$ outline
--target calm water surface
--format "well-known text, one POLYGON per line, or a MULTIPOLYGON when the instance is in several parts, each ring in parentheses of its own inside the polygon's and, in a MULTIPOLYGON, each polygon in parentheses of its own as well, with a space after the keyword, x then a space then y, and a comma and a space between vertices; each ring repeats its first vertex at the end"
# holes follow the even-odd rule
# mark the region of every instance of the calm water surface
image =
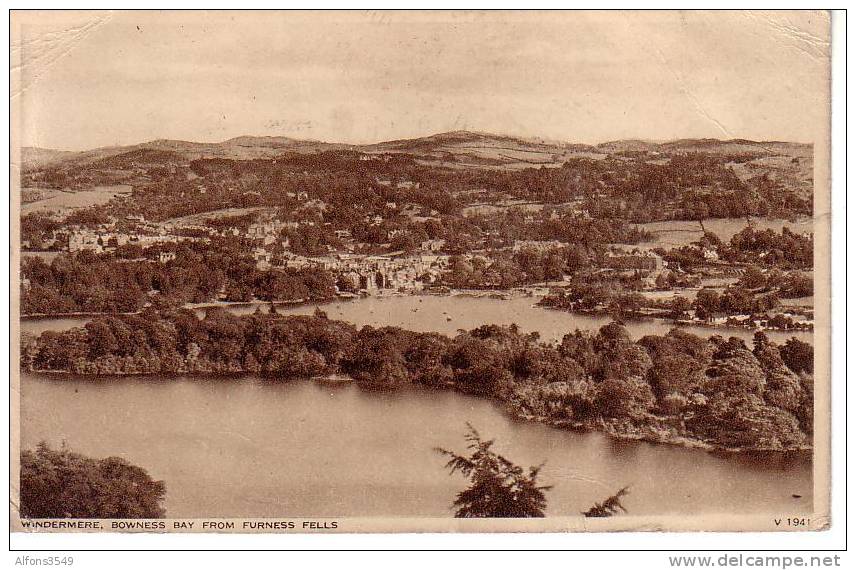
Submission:
MULTIPOLYGON (((395 296, 362 298, 351 301, 339 301, 318 306, 310 305, 294 307, 279 306, 277 310, 282 314, 312 314, 319 306, 330 318, 350 322, 358 326, 397 326, 422 332, 437 332, 453 335, 460 329, 471 329, 484 324, 510 325, 515 322, 524 332, 539 332, 544 341, 560 341, 564 335, 577 329, 595 331, 612 320, 608 317, 582 315, 535 306, 538 298, 516 298, 508 300, 463 296, 395 296)), ((77 326, 84 326, 90 319, 86 317, 38 318, 24 320, 21 325, 23 331, 37 335, 46 330, 65 330, 77 326)), ((638 321, 628 321, 625 325, 634 340, 650 334, 665 334, 674 327, 670 322, 653 319, 638 321)), ((754 332, 746 329, 718 328, 687 326, 682 329, 706 338, 714 334, 739 337, 751 344, 754 332)), ((774 342, 782 343, 794 336, 813 345, 813 333, 801 331, 770 331, 766 333, 774 342)), ((232 305, 228 309, 236 314, 252 314, 259 305, 232 305)), ((197 313, 203 315, 205 310, 201 309, 197 313)))
MULTIPOLYGON (((487 297, 447 296, 395 296, 391 297, 374 297, 322 306, 330 318, 351 322, 357 325, 394 326, 425 332, 433 331, 454 335, 460 329, 470 330, 483 324, 517 325, 525 332, 539 332, 543 341, 560 341, 564 335, 577 329, 595 331, 612 321, 611 317, 582 315, 535 306, 538 298, 491 299, 487 297)), ((653 334, 664 335, 675 326, 665 320, 651 319, 626 322, 625 326, 634 339, 653 334)), ((687 326, 682 329, 706 338, 714 334, 739 337, 751 343, 754 332, 746 329, 687 326)), ((793 336, 812 343, 813 332, 792 332, 768 331, 768 337, 777 342, 783 342, 793 336)), ((279 311, 285 314, 312 314, 316 306, 302 306, 279 311)), ((233 310, 250 314, 256 307, 241 307, 233 310)))
POLYGON ((548 515, 575 515, 625 485, 632 487, 625 504, 632 514, 795 513, 811 511, 812 492, 811 461, 807 454, 718 455, 680 447, 614 440, 597 433, 576 433, 512 419, 491 402, 455 393, 412 389, 391 394, 365 393, 352 384, 332 385, 306 381, 266 381, 252 377, 210 379, 198 378, 120 378, 98 379, 23 374, 22 382, 22 445, 30 448, 42 439, 58 445, 64 440, 72 449, 96 457, 118 455, 146 468, 154 478, 166 481, 168 517, 357 516, 451 516, 450 504, 465 482, 459 475, 448 476, 435 445, 464 452, 464 423, 468 421, 497 442, 498 450, 519 463, 532 466, 546 460, 542 481, 555 487, 548 494, 548 515))
POLYGON ((129 185, 114 185, 112 186, 101 186, 83 190, 55 192, 53 196, 45 199, 27 203, 21 205, 20 210, 22 215, 38 211, 64 211, 70 209, 81 208, 106 203, 118 196, 130 194, 133 188, 129 185))
MULTIPOLYGON (((42 439, 96 457, 118 455, 146 468, 153 477, 166 481, 168 516, 450 516, 450 504, 465 482, 460 476, 450 476, 443 470, 444 459, 431 450, 438 446, 464 451, 464 423, 468 421, 497 443, 499 450, 521 464, 532 465, 546 461, 543 482, 555 486, 548 496, 549 515, 575 515, 625 485, 632 485, 626 504, 632 514, 810 512, 812 497, 811 460, 809 454, 762 454, 720 455, 680 447, 618 441, 596 433, 577 433, 511 419, 494 403, 456 393, 413 389, 391 394, 365 393, 353 385, 334 385, 303 381, 267 381, 256 378, 88 378, 22 374, 21 413, 22 444, 30 448, 42 439)), ((391 325, 450 334, 486 323, 517 324, 525 331, 539 331, 545 340, 557 340, 575 328, 596 330, 609 320, 533 307, 534 298, 508 300, 465 297, 404 296, 339 302, 321 306, 331 317, 362 325, 391 325)), ((31 333, 82 326, 87 318, 26 320, 21 327, 31 333)), ((657 320, 627 324, 632 336, 666 333, 670 326, 657 320)), ((751 341, 751 331, 698 328, 695 334, 735 334, 751 341)), ((278 309, 285 314, 312 314, 314 305, 278 309)), ((255 307, 232 307, 237 314, 253 312, 255 307)), ((790 335, 772 333, 780 341, 790 335)))

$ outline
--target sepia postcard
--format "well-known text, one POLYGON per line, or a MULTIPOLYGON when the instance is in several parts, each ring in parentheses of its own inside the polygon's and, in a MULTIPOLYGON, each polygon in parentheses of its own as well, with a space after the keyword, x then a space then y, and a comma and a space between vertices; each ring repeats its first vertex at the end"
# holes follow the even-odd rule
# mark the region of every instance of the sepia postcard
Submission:
POLYGON ((830 14, 812 11, 11 11, 11 45, 11 530, 17 532, 276 533, 689 531, 813 531, 830 527, 830 14))

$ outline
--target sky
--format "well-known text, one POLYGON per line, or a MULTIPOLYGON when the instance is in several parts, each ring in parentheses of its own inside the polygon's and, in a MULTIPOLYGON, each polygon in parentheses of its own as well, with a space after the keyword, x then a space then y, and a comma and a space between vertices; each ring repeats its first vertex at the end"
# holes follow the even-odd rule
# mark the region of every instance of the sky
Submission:
POLYGON ((815 12, 430 12, 151 12, 13 13, 12 73, 12 108, 21 145, 68 150, 132 144, 160 138, 214 142, 245 135, 279 136, 335 142, 367 143, 421 136, 455 130, 470 130, 571 142, 593 143, 630 138, 657 140, 697 137, 813 142, 826 135, 828 111, 829 24, 827 14, 815 12))

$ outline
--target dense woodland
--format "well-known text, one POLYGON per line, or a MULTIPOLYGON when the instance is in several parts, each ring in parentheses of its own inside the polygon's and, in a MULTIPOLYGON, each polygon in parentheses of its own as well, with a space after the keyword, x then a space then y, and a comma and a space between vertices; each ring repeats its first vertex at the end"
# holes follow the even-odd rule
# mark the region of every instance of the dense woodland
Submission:
POLYGON ((734 166, 760 156, 682 152, 664 155, 609 155, 604 158, 575 157, 559 166, 515 169, 454 168, 427 163, 407 153, 368 156, 354 150, 328 150, 312 154, 284 153, 274 159, 243 160, 215 158, 188 161, 179 154, 166 151, 138 150, 86 164, 64 164, 24 173, 25 187, 80 188, 123 182, 133 185, 132 197, 115 202, 108 210, 113 213, 136 213, 156 221, 230 207, 272 207, 296 210, 298 193, 305 192, 309 199, 325 203, 324 219, 341 226, 383 212, 387 202, 413 204, 444 217, 455 216, 468 204, 514 199, 558 205, 576 202, 598 220, 619 219, 637 223, 674 219, 693 220, 724 217, 812 215, 811 199, 764 171, 747 180, 736 176, 734 166))
POLYGON ((814 234, 804 235, 795 232, 784 226, 780 233, 771 229, 757 230, 749 226, 732 236, 729 241, 724 242, 712 233, 706 232, 699 241, 694 244, 669 250, 656 249, 668 261, 675 262, 684 268, 689 269, 706 263, 703 253, 705 249, 715 251, 720 260, 732 264, 749 264, 782 270, 809 270, 813 269, 814 249, 814 234))
POLYGON ((107 519, 152 518, 163 518, 166 513, 162 505, 165 497, 166 487, 164 481, 154 481, 144 469, 134 465, 119 457, 110 457, 97 460, 69 450, 64 446, 56 451, 42 441, 34 450, 22 450, 20 458, 20 514, 22 518, 103 518, 107 519))
MULTIPOLYGON (((23 314, 96 313, 136 312, 151 302, 160 305, 179 305, 214 301, 222 290, 227 301, 248 301, 254 297, 266 301, 330 300, 335 297, 334 278, 329 272, 317 268, 259 271, 252 257, 243 248, 225 246, 217 248, 179 245, 175 259, 163 264, 150 261, 138 246, 124 247, 109 255, 97 255, 88 251, 59 256, 49 264, 38 258, 26 258, 22 264, 21 275, 30 282, 21 295, 21 310, 23 314)), ((148 255, 157 256, 160 248, 149 248, 148 255)))
POLYGON ((98 317, 84 327, 62 332, 47 332, 23 342, 22 366, 30 370, 102 375, 130 374, 257 373, 276 381, 341 373, 349 375, 364 389, 397 389, 411 385, 454 389, 500 401, 515 415, 560 425, 602 430, 619 435, 668 442, 694 442, 727 448, 792 449, 811 446, 813 398, 813 359, 811 346, 794 339, 779 347, 759 332, 751 348, 738 339, 714 336, 707 340, 677 329, 664 336, 647 336, 634 343, 620 323, 607 324, 596 334, 578 331, 566 335, 558 346, 540 342, 537 334, 524 334, 515 327, 485 325, 452 338, 437 333, 419 333, 392 327, 360 329, 317 312, 315 316, 284 316, 259 312, 240 318, 220 309, 210 309, 202 320, 186 309, 158 312, 150 309, 139 315, 98 317))
MULTIPOLYGON (((121 246, 111 253, 97 254, 87 251, 59 256, 48 264, 40 258, 24 258, 20 274, 29 282, 20 295, 23 314, 45 314, 115 312, 136 312, 151 302, 175 305, 215 301, 219 296, 228 301, 248 301, 254 298, 267 301, 329 300, 335 297, 335 275, 320 268, 260 271, 250 254, 251 246, 238 238, 219 238, 211 243, 188 243, 144 248, 134 245, 121 246), (175 258, 163 264, 154 262, 164 249, 175 253, 175 258)), ((609 306, 617 306, 617 316, 632 316, 646 303, 633 293, 643 287, 639 277, 602 277, 589 271, 603 266, 607 248, 600 240, 609 238, 592 227, 580 230, 588 238, 575 240, 567 237, 569 244, 540 251, 526 248, 516 252, 492 250, 484 257, 452 256, 449 270, 443 274, 441 284, 459 288, 501 289, 571 277, 566 293, 547 300, 550 306, 586 311, 609 306)), ((812 295, 813 237, 800 235, 784 227, 780 233, 746 227, 725 243, 709 232, 696 244, 670 250, 656 250, 676 268, 687 270, 706 262, 701 251, 708 247, 730 263, 748 266, 742 281, 721 294, 710 291, 693 304, 706 315, 759 313, 777 307, 780 299, 812 295)), ((664 289, 678 284, 691 285, 687 276, 672 271, 659 277, 664 289)), ((304 230, 292 237, 292 243, 308 244, 314 234, 304 230)), ((537 227, 549 234, 548 221, 537 227)), ((328 251, 313 240, 318 253, 328 251)), ((219 223, 249 223, 241 219, 219 223)))
POLYGON ((760 285, 744 278, 720 291, 714 288, 700 288, 693 299, 678 295, 666 300, 646 297, 637 291, 641 286, 640 279, 631 276, 622 280, 601 278, 594 276, 573 277, 564 289, 554 291, 541 299, 538 304, 547 307, 585 313, 609 314, 620 319, 641 317, 644 313, 643 309, 654 310, 657 315, 679 320, 688 319, 688 311, 692 309, 698 319, 712 321, 719 316, 752 315, 763 315, 780 307, 782 298, 804 297, 813 293, 812 277, 799 273, 781 273, 768 276, 753 267, 746 273, 751 275, 758 271, 760 285))

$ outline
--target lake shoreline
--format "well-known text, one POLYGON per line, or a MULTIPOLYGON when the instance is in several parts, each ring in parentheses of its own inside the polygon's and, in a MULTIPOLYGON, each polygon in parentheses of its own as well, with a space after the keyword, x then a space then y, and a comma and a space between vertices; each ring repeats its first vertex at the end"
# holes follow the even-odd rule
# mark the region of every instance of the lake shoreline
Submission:
POLYGON ((176 517, 278 517, 285 511, 311 512, 318 516, 446 516, 464 481, 444 470, 445 459, 433 450, 438 446, 458 451, 465 450, 465 420, 496 442, 496 450, 524 466, 544 464, 543 481, 551 486, 548 516, 576 515, 621 486, 632 485, 627 507, 635 514, 718 512, 727 508, 739 513, 812 512, 812 456, 804 452, 759 452, 731 453, 673 445, 660 445, 516 419, 497 403, 465 393, 419 386, 394 393, 367 394, 352 382, 330 385, 322 381, 267 382, 253 376, 229 382, 213 378, 60 378, 28 373, 22 379, 22 447, 32 449, 44 440, 56 448, 64 441, 75 450, 96 457, 120 456, 147 469, 153 478, 168 481, 166 509, 176 517), (376 462, 381 460, 397 468, 380 471, 376 462), (48 417, 42 411, 49 405, 58 412, 48 417))
MULTIPOLYGON (((216 308, 225 309, 251 307, 281 307, 286 309, 314 305, 320 308, 338 303, 345 303, 365 298, 384 299, 408 297, 471 298, 475 299, 486 298, 503 301, 532 298, 534 306, 553 311, 595 318, 614 318, 611 314, 605 311, 588 311, 572 310, 540 303, 545 295, 539 291, 540 287, 527 288, 497 289, 456 289, 446 293, 426 291, 403 292, 397 291, 376 295, 364 296, 339 296, 329 299, 308 300, 304 299, 276 301, 246 301, 191 303, 185 304, 181 308, 195 311, 216 308)), ((791 332, 798 333, 813 332, 813 326, 806 328, 782 329, 765 327, 756 328, 698 321, 676 320, 664 317, 649 315, 626 317, 621 320, 644 322, 658 322, 664 324, 671 324, 674 328, 689 327, 697 327, 728 331, 753 331, 787 333, 791 332)), ((33 321, 70 318, 92 318, 109 316, 138 315, 140 311, 135 312, 84 312, 62 313, 32 313, 20 315, 20 321, 33 321)))
POLYGON ((797 327, 788 329, 769 327, 753 327, 733 325, 725 323, 714 323, 698 320, 674 319, 666 317, 651 315, 638 315, 616 318, 607 311, 593 310, 589 311, 570 309, 543 304, 539 300, 538 306, 549 310, 590 317, 611 317, 617 320, 643 322, 659 322, 671 324, 676 328, 687 327, 698 327, 722 330, 738 330, 756 332, 775 332, 780 333, 797 332, 802 333, 814 331, 813 322, 803 327, 797 327))
MULTIPOLYGON (((561 420, 517 411, 506 402, 493 397, 484 397, 464 392, 450 385, 445 387, 430 387, 422 386, 415 389, 432 391, 455 392, 491 402, 501 411, 516 420, 541 424, 560 430, 584 433, 599 433, 619 441, 633 441, 703 450, 709 452, 735 454, 760 452, 771 453, 811 452, 812 446, 797 446, 781 448, 751 447, 728 447, 682 435, 665 421, 641 425, 631 425, 627 422, 600 418, 591 422, 580 422, 569 420, 561 420)), ((195 379, 206 377, 214 380, 239 379, 255 376, 272 383, 296 381, 316 383, 320 385, 356 385, 365 393, 393 393, 402 389, 389 389, 362 386, 352 377, 344 374, 334 373, 322 376, 296 377, 285 379, 249 371, 183 371, 172 373, 134 373, 88 374, 63 370, 21 369, 28 374, 57 378, 69 377, 105 381, 112 378, 121 379, 134 378, 146 380, 156 377, 172 379, 195 379)), ((657 416, 650 415, 651 420, 657 416)), ((414 389, 412 386, 404 389, 414 389)))
MULTIPOLYGON (((273 301, 232 301, 201 303, 187 303, 179 308, 193 311, 217 308, 228 309, 238 307, 276 307, 280 306, 287 308, 314 305, 322 306, 327 304, 352 300, 350 297, 339 297, 334 299, 314 300, 301 299, 295 300, 273 301)), ((31 321, 55 319, 119 316, 139 315, 143 311, 133 312, 82 312, 60 313, 29 313, 20 315, 20 321, 31 321)))

